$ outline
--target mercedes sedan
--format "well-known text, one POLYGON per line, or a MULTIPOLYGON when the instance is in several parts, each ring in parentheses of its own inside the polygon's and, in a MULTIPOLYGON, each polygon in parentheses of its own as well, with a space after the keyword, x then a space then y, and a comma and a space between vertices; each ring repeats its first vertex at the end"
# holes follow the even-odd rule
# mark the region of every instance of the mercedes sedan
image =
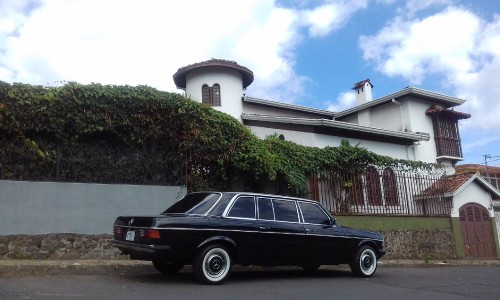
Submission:
POLYGON ((203 284, 219 284, 228 278, 233 265, 284 266, 298 266, 308 270, 315 270, 322 265, 348 264, 355 275, 362 277, 371 277, 377 269, 377 262, 385 253, 383 236, 378 233, 341 226, 330 213, 317 202, 310 200, 283 196, 237 192, 200 192, 188 194, 162 213, 154 216, 120 216, 115 220, 113 229, 114 237, 112 244, 133 259, 150 261, 157 270, 165 274, 177 273, 185 265, 191 265, 196 278, 203 284))

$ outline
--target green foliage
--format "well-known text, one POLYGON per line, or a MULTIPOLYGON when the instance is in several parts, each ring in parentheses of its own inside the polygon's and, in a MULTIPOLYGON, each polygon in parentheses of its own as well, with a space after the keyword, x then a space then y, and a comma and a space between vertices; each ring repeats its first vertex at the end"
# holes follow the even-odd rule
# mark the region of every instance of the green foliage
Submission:
POLYGON ((0 151, 3 158, 31 154, 36 158, 10 169, 3 164, 3 176, 12 179, 23 179, 19 172, 27 172, 43 165, 53 170, 62 147, 75 156, 62 163, 68 166, 65 177, 77 181, 100 181, 111 173, 128 182, 141 183, 141 178, 152 178, 148 182, 153 182, 156 175, 146 174, 144 169, 152 169, 165 162, 164 157, 172 154, 189 166, 190 178, 196 180, 195 189, 209 188, 217 182, 220 188, 225 188, 233 178, 250 176, 257 179, 284 180, 296 194, 306 190, 306 179, 317 171, 335 169, 348 172, 360 172, 369 165, 392 166, 405 169, 428 168, 432 166, 416 162, 402 161, 375 154, 345 141, 338 147, 327 147, 323 149, 303 146, 271 136, 263 140, 258 139, 247 128, 232 117, 190 100, 178 94, 163 92, 147 86, 123 86, 92 84, 84 85, 73 82, 55 88, 18 83, 11 84, 0 81, 0 138, 9 141, 0 151), (74 166, 84 165, 104 166, 79 172, 74 166), (153 154, 152 149, 165 149, 165 153, 153 154), (115 149, 126 149, 126 154, 117 155, 115 149), (103 162, 102 154, 109 159, 103 162), (208 176, 216 180, 207 181, 208 176))

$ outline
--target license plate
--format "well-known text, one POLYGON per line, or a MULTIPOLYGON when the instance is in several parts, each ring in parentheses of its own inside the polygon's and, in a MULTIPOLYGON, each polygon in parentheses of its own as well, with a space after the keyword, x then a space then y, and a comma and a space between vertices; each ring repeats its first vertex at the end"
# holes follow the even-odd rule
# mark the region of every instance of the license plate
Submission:
POLYGON ((126 236, 126 240, 129 241, 134 241, 135 237, 135 231, 131 230, 127 232, 126 236))

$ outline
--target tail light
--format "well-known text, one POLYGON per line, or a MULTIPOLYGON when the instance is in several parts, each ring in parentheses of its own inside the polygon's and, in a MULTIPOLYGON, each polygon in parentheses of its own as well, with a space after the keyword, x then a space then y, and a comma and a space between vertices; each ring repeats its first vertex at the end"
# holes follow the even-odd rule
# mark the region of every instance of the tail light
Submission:
POLYGON ((125 235, 125 231, 123 227, 114 226, 113 228, 113 232, 115 239, 121 238, 125 235))
POLYGON ((142 238, 156 239, 160 239, 160 234, 158 230, 150 229, 142 229, 140 230, 139 231, 139 236, 142 238))

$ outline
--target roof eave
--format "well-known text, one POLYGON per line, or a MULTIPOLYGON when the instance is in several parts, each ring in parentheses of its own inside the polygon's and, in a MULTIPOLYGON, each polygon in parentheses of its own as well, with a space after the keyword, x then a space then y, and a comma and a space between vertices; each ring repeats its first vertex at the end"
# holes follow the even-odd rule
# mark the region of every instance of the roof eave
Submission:
POLYGON ((303 106, 280 102, 273 101, 262 99, 251 97, 243 97, 243 102, 275 108, 284 109, 300 112, 310 113, 327 116, 334 118, 335 113, 331 111, 324 110, 313 108, 303 106))
POLYGON ((309 126, 322 126, 354 131, 366 133, 399 138, 414 142, 423 141, 427 141, 430 139, 430 135, 426 133, 403 132, 371 127, 359 125, 352 123, 342 122, 333 120, 321 119, 316 119, 298 118, 262 115, 254 115, 242 114, 242 120, 249 120, 267 122, 297 124, 309 126))
POLYGON ((384 104, 393 100, 406 96, 410 95, 414 95, 426 98, 431 99, 440 103, 445 104, 446 108, 457 106, 466 103, 464 99, 457 98, 421 89, 413 87, 408 87, 400 91, 368 102, 346 110, 336 113, 335 116, 337 118, 345 117, 368 108, 384 104))
POLYGON ((467 186, 474 181, 478 181, 480 185, 481 185, 489 192, 492 197, 496 196, 500 198, 500 191, 499 191, 495 188, 486 180, 481 176, 477 174, 475 174, 472 176, 455 191, 453 192, 452 196, 456 196, 457 195, 467 186))

